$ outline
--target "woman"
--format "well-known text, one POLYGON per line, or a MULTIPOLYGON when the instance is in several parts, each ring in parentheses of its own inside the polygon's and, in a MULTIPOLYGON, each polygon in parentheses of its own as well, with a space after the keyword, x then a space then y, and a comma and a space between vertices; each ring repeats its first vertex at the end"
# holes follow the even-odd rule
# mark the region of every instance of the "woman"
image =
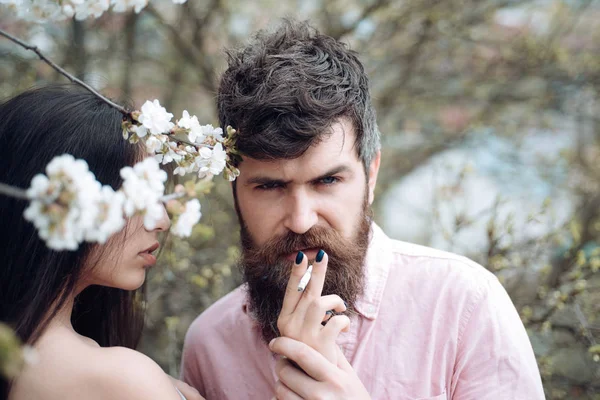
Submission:
MULTIPOLYGON (((13 327, 21 340, 35 346, 40 361, 25 369, 24 373, 10 386, 10 399, 120 398, 127 399, 144 398, 181 399, 171 380, 151 359, 133 350, 139 341, 143 324, 143 284, 147 268, 155 262, 153 254, 159 246, 157 239, 159 232, 167 230, 170 223, 166 212, 153 231, 144 229, 140 216, 131 218, 125 229, 103 245, 84 244, 76 251, 51 251, 39 237, 33 226, 22 218, 26 202, 0 195, 0 225, 6 228, 1 233, 0 260, 0 319, 13 327)), ((74 86, 52 86, 26 92, 9 100, 0 106, 0 182, 23 188, 28 187, 34 175, 43 171, 53 157, 66 153, 85 160, 99 181, 118 189, 121 184, 120 169, 144 158, 144 150, 123 140, 121 126, 122 115, 93 95, 74 86)), ((8 384, 4 381, 1 391, 4 396, 8 393, 8 384)))
MULTIPOLYGON (((134 350, 140 338, 143 322, 143 285, 147 268, 156 262, 154 254, 159 247, 158 234, 168 229, 170 222, 166 213, 153 230, 144 229, 141 217, 131 217, 123 231, 115 235, 104 245, 83 244, 77 251, 51 251, 39 237, 33 226, 22 217, 27 202, 0 195, 0 226, 5 227, 0 234, 0 320, 12 326, 22 341, 35 347, 39 359, 37 363, 28 365, 15 382, 0 382, 0 396, 11 400, 52 399, 127 399, 196 400, 202 398, 195 390, 165 374, 153 360, 134 350)), ((117 190, 122 183, 119 172, 122 167, 132 165, 147 156, 143 148, 123 140, 120 113, 83 89, 71 85, 46 87, 25 92, 0 105, 0 182, 26 189, 36 174, 44 171, 46 165, 56 156, 66 153, 85 160, 98 181, 117 190)), ((326 256, 324 262, 315 264, 314 283, 308 284, 313 296, 308 300, 295 290, 286 299, 287 310, 281 324, 282 334, 304 342, 319 351, 335 364, 339 350, 335 344, 335 337, 349 322, 345 316, 335 316, 328 322, 329 328, 320 336, 321 318, 329 308, 344 311, 343 301, 336 296, 319 301, 327 264, 326 256), (295 312, 301 302, 304 311, 311 302, 310 312, 295 312)), ((289 284, 296 287, 308 261, 303 259, 302 268, 293 273, 289 284)))

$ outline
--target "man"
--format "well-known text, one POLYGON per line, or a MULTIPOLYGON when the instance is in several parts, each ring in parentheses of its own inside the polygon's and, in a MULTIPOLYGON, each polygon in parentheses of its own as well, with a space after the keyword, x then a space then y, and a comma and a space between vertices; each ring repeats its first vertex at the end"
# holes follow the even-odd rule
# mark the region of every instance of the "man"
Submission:
MULTIPOLYGON (((380 141, 364 68, 355 54, 335 39, 319 34, 303 23, 285 22, 273 33, 260 33, 249 46, 229 55, 229 66, 222 78, 217 98, 221 126, 231 125, 238 130, 237 147, 244 157, 239 164, 240 174, 232 189, 241 228, 244 285, 215 303, 192 324, 185 340, 181 377, 209 399, 264 399, 287 392, 293 398, 308 398, 337 377, 354 385, 358 376, 372 399, 544 399, 538 368, 525 329, 505 290, 491 273, 464 257, 389 239, 371 219, 371 209, 380 161, 380 141), (276 359, 267 344, 278 335, 277 321, 286 287, 298 250, 313 260, 321 248, 330 256, 323 294, 338 294, 347 304, 351 327, 336 340, 350 365, 331 365, 331 375, 310 368, 323 361, 297 342, 282 352, 286 337, 271 347, 280 354, 302 354, 300 365, 308 375, 288 365, 275 369, 276 359)), ((349 398, 348 392, 335 398, 349 398)))

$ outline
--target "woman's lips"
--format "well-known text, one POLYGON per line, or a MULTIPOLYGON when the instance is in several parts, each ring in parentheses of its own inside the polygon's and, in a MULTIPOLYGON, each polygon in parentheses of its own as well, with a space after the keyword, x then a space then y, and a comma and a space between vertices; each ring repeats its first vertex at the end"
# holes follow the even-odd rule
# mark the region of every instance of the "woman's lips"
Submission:
POLYGON ((141 257, 144 259, 145 263, 145 265, 150 266, 155 264, 156 262, 156 258, 153 254, 149 253, 139 253, 140 257, 141 257))
POLYGON ((142 253, 151 253, 157 249, 158 249, 160 245, 159 242, 155 242, 149 247, 141 252, 142 253))
POLYGON ((156 262, 156 256, 153 255, 152 252, 158 249, 160 245, 158 244, 160 243, 156 242, 154 244, 149 247, 145 250, 139 253, 139 254, 145 261, 145 265, 146 265, 150 266, 155 264, 156 262))

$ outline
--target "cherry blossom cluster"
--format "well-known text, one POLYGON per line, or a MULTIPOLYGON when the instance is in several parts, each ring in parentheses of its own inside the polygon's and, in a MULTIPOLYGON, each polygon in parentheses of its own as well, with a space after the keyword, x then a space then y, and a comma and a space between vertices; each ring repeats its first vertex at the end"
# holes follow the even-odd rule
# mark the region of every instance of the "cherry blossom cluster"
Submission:
MULTIPOLYGON (((197 198, 198 193, 206 191, 213 176, 222 174, 232 182, 240 173, 234 165, 240 161, 240 155, 235 151, 236 131, 228 126, 226 138, 221 128, 215 128, 211 125, 201 125, 197 117, 184 111, 180 119, 173 122, 173 116, 156 100, 145 102, 140 110, 131 112, 114 103, 43 56, 38 49, 1 30, 0 34, 25 48, 36 52, 41 59, 72 81, 82 86, 123 113, 123 137, 131 143, 142 142, 149 155, 141 162, 121 169, 122 186, 117 190, 99 183, 85 161, 66 154, 54 158, 46 167, 45 174, 35 175, 25 195, 21 189, 0 184, 0 192, 5 195, 27 198, 30 202, 23 216, 35 226, 40 236, 50 248, 57 250, 76 250, 82 242, 105 243, 110 236, 120 231, 126 225, 126 219, 138 215, 142 216, 145 228, 152 231, 165 213, 165 203, 174 220, 171 231, 175 236, 188 237, 201 217, 201 205, 197 198), (196 180, 177 186, 174 194, 164 194, 167 175, 160 165, 175 163, 174 173, 181 176, 194 173, 196 180)), ((118 13, 132 8, 137 13, 147 5, 148 0, 0 0, 0 4, 8 5, 20 19, 32 21, 50 21, 68 18, 85 19, 89 17, 97 18, 111 7, 118 13)), ((178 5, 187 0, 171 0, 178 5)))
MULTIPOLYGON (((0 0, 0 4, 7 6, 11 9, 18 19, 34 22, 44 22, 59 21, 72 18, 79 20, 84 20, 90 17, 97 18, 112 7, 113 12, 124 12, 132 9, 137 13, 147 6, 149 0, 0 0)), ((178 4, 184 3, 188 0, 172 0, 173 3, 178 4)))
MULTIPOLYGON (((49 247, 56 250, 76 250, 83 241, 105 243, 109 237, 123 228, 127 216, 142 215, 145 228, 152 231, 164 214, 166 172, 160 169, 160 164, 176 163, 175 173, 182 175, 192 173, 205 180, 222 173, 231 181, 239 175, 239 170, 230 164, 230 158, 222 143, 232 144, 236 131, 228 127, 229 138, 225 139, 221 128, 215 128, 211 125, 200 125, 198 118, 184 111, 182 118, 175 123, 171 121, 173 117, 158 101, 146 101, 139 111, 134 111, 123 122, 123 137, 133 143, 143 142, 150 156, 131 167, 123 167, 120 172, 124 184, 116 191, 99 183, 84 160, 78 160, 67 154, 56 157, 46 166, 46 174, 38 174, 33 178, 27 193, 30 203, 24 214, 25 218, 32 222, 49 247), (177 138, 184 135, 186 140, 177 138)), ((196 197, 182 204, 178 198, 196 196, 193 186, 188 185, 187 190, 180 190, 169 201, 169 210, 176 219, 171 231, 175 236, 188 237, 201 218, 200 203, 196 197)))
POLYGON ((121 170, 121 175, 124 180, 122 188, 116 192, 109 186, 100 185, 84 160, 79 160, 68 154, 55 157, 47 166, 44 174, 38 174, 33 179, 27 193, 30 203, 24 213, 24 217, 33 223, 42 239, 54 250, 76 250, 83 241, 105 243, 109 237, 123 228, 125 224, 125 216, 132 216, 138 212, 144 215, 144 226, 148 229, 153 229, 159 219, 163 217, 165 211, 160 201, 164 191, 164 183, 167 178, 166 172, 160 170, 156 159, 148 158, 132 167, 126 167, 121 170))
MULTIPOLYGON (((183 115, 176 123, 172 122, 173 115, 160 105, 158 100, 144 102, 140 112, 132 112, 132 118, 123 122, 123 137, 133 143, 140 141, 144 142, 149 153, 155 155, 156 159, 163 164, 176 163, 174 173, 181 176, 191 173, 197 173, 199 178, 209 175, 218 175, 224 172, 225 176, 231 181, 235 180, 239 173, 237 169, 228 164, 228 155, 224 147, 223 129, 207 125, 201 125, 197 117, 189 114, 187 110, 183 111, 183 115), (183 134, 187 139, 176 139, 183 134)), ((236 132, 229 127, 228 137, 232 138, 236 132)))

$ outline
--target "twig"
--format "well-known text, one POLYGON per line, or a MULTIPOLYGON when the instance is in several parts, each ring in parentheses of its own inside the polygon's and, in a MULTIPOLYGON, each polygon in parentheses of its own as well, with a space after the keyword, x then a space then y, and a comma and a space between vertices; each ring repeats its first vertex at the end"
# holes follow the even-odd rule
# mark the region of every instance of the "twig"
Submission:
POLYGON ((172 137, 173 140, 181 144, 185 144, 191 146, 192 146, 198 149, 201 147, 203 147, 198 144, 195 144, 191 142, 187 141, 186 140, 174 137, 172 137))
MULTIPOLYGON (((13 36, 1 29, 0 30, 0 36, 3 36, 26 49, 35 52, 39 57, 39 58, 49 65, 58 72, 68 78, 72 82, 77 84, 83 87, 112 107, 116 109, 129 118, 132 114, 123 107, 113 102, 101 94, 90 86, 66 71, 61 67, 48 58, 35 46, 29 44, 13 36)), ((177 138, 173 137, 173 140, 179 143, 185 144, 199 148, 199 145, 177 138)))
POLYGON ((83 87, 112 107, 116 109, 126 116, 130 116, 130 112, 123 107, 113 102, 101 94, 90 86, 66 71, 47 57, 35 46, 29 44, 13 36, 1 29, 0 30, 0 36, 3 36, 8 39, 19 45, 25 49, 35 52, 41 60, 42 60, 54 69, 72 82, 77 84, 83 87))
POLYGON ((28 198, 25 190, 18 188, 2 183, 0 183, 0 193, 11 197, 21 199, 28 200, 28 198))
POLYGON ((184 192, 176 192, 174 193, 170 193, 172 194, 162 196, 159 200, 164 203, 168 202, 168 201, 184 197, 187 194, 184 192))
POLYGON ((586 338, 587 338, 591 345, 597 345, 596 341, 594 337, 591 333, 589 329, 589 325, 586 318, 581 309, 581 307, 579 303, 575 303, 575 309, 576 315, 578 319, 583 330, 583 332, 586 338))
POLYGON ((180 139, 172 135, 168 134, 167 136, 168 136, 174 141, 180 144, 183 144, 195 147, 197 149, 199 149, 200 146, 191 142, 187 141, 183 139, 180 139))
POLYGON ((206 147, 210 149, 213 149, 214 147, 210 145, 204 144, 199 144, 193 143, 184 139, 181 139, 177 137, 175 137, 173 133, 167 133, 166 135, 174 141, 180 144, 183 144, 191 146, 197 148, 195 149, 199 149, 202 147, 206 147))

